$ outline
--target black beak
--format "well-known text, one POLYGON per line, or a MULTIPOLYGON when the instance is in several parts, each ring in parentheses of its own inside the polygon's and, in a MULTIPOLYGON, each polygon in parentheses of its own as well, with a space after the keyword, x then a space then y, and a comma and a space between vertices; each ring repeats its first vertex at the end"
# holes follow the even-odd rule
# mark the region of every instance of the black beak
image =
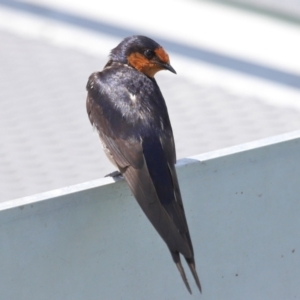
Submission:
POLYGON ((163 67, 165 69, 170 71, 175 74, 177 74, 175 70, 170 64, 166 63, 156 62, 163 67))
POLYGON ((168 70, 175 74, 177 74, 174 68, 169 64, 163 64, 163 67, 168 70))

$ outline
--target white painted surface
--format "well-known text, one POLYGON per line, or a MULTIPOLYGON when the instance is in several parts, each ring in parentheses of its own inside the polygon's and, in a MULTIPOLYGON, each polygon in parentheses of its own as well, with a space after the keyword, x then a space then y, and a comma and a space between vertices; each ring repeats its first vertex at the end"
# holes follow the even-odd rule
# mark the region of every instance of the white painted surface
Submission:
POLYGON ((56 299, 73 300, 90 299, 284 299, 300 298, 300 271, 299 264, 300 242, 299 236, 300 220, 300 182, 300 131, 182 160, 178 164, 178 172, 188 221, 194 246, 198 272, 203 286, 203 295, 199 295, 188 271, 188 278, 195 295, 188 294, 165 245, 149 223, 132 197, 124 181, 115 182, 108 178, 26 198, 0 203, 0 283, 1 299, 19 300, 36 299, 51 300, 56 299))

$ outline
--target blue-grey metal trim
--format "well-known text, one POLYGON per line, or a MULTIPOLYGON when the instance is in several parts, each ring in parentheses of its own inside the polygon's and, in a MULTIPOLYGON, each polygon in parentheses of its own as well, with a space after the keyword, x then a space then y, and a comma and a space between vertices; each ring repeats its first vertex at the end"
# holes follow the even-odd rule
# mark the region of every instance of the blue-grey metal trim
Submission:
MULTIPOLYGON (((0 204, 0 284, 1 298, 10 300, 41 299, 45 300, 62 299, 68 300, 95 299, 191 299, 184 286, 165 245, 141 211, 123 180, 116 182, 109 178, 99 180, 0 204)), ((188 221, 194 246, 198 272, 203 286, 203 299, 291 299, 300 294, 300 271, 299 267, 300 189, 300 131, 281 136, 180 160, 177 168, 188 221)), ((200 297, 190 274, 186 271, 196 299, 200 297)))

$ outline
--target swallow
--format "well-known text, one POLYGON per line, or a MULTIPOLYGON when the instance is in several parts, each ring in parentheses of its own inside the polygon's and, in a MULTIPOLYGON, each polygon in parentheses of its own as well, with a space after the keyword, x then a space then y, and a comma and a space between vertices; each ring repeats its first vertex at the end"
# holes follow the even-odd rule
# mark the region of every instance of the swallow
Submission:
POLYGON ((176 161, 176 154, 173 133, 165 101, 154 76, 158 71, 167 70, 177 74, 170 64, 169 57, 163 47, 148 37, 136 35, 124 39, 118 46, 112 49, 107 63, 102 71, 91 74, 87 84, 87 111, 90 122, 97 129, 104 150, 110 161, 114 164, 125 179, 135 198, 147 217, 166 244, 189 292, 192 293, 180 259, 180 253, 185 259, 201 293, 201 286, 196 270, 193 247, 184 210, 182 199, 175 167, 176 161))

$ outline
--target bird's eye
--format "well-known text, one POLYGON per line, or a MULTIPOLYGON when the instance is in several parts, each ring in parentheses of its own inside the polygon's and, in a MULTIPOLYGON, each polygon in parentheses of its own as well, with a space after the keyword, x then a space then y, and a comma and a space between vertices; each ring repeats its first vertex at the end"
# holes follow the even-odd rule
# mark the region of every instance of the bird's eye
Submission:
POLYGON ((151 59, 155 56, 155 55, 154 51, 153 51, 149 49, 148 49, 144 51, 144 54, 146 58, 151 59))

